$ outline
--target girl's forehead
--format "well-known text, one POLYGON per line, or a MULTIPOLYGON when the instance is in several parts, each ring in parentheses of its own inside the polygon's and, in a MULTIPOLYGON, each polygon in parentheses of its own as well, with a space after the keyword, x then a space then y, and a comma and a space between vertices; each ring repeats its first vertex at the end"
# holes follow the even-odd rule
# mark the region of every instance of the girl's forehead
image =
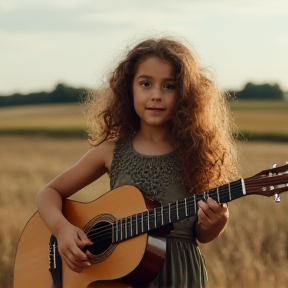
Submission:
POLYGON ((158 74, 162 75, 168 78, 174 77, 175 72, 175 68, 173 64, 169 61, 159 57, 155 56, 149 56, 142 60, 138 65, 136 71, 135 76, 145 75, 147 74, 151 75, 158 74))

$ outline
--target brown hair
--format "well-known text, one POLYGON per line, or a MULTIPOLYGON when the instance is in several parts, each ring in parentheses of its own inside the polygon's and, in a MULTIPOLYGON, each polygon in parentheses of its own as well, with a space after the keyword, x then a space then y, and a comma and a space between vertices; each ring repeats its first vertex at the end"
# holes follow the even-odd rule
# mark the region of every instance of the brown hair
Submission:
POLYGON ((204 70, 200 68, 190 50, 179 41, 171 38, 164 37, 160 38, 154 38, 143 41, 130 50, 110 76, 108 85, 99 90, 96 95, 87 98, 88 110, 89 144, 96 145, 105 140, 115 137, 124 137, 132 134, 140 129, 140 120, 133 107, 132 88, 133 77, 139 64, 145 57, 154 56, 167 60, 174 65, 176 73, 177 98, 174 116, 172 120, 171 137, 176 151, 177 159, 181 172, 183 183, 191 193, 201 192, 232 180, 237 176, 237 148, 232 135, 232 127, 233 123, 225 95, 218 90, 213 82, 205 74, 204 70))

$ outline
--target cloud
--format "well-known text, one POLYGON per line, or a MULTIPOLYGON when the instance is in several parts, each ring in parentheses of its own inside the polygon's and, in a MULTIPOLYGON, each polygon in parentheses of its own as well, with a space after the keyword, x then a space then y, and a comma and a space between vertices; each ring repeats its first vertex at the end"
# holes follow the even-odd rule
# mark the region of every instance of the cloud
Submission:
POLYGON ((254 73, 260 78, 264 75, 266 79, 270 76, 281 80, 288 87, 283 61, 287 53, 288 1, 284 0, 177 0, 148 0, 144 2, 140 0, 60 0, 2 0, 0 8, 1 66, 7 68, 0 70, 1 90, 8 90, 22 89, 31 90, 37 84, 39 88, 46 83, 56 83, 58 79, 69 79, 73 83, 83 83, 99 72, 99 67, 103 67, 108 60, 112 61, 125 50, 128 42, 129 48, 137 40, 146 36, 171 34, 187 40, 200 57, 205 66, 216 67, 223 80, 223 85, 227 87, 235 86, 239 83, 244 83, 244 78, 254 73), (37 67, 40 69, 29 70, 29 76, 27 70, 28 65, 37 67), (41 79, 37 71, 43 69, 41 79), (266 66, 273 62, 274 67, 266 66), (256 72, 255 67, 261 67, 256 72))
POLYGON ((207 23, 211 22, 210 18, 217 17, 221 22, 221 17, 225 15, 231 18, 236 17, 248 17, 252 18, 273 15, 288 15, 288 2, 285 0, 256 0, 252 1, 244 0, 236 0, 232 1, 224 0, 211 1, 213 0, 202 1, 196 0, 192 1, 184 0, 177 1, 173 0, 165 0, 165 6, 162 1, 148 0, 144 2, 139 0, 130 1, 126 0, 121 0, 117 1, 113 0, 98 1, 88 0, 84 1, 78 0, 43 0, 39 1, 33 0, 12 0, 3 2, 1 11, 0 24, 0 29, 3 31, 52 31, 62 32, 67 31, 81 31, 81 33, 86 33, 98 31, 105 29, 130 29, 143 27, 145 29, 169 29, 175 27, 193 27, 193 23, 198 23, 204 21, 207 23))
POLYGON ((1 6, 1 10, 8 11, 19 9, 27 9, 32 10, 40 8, 56 8, 73 9, 85 6, 90 4, 94 2, 91 0, 87 0, 83 1, 79 0, 43 0, 39 1, 35 0, 4 0, 1 6))

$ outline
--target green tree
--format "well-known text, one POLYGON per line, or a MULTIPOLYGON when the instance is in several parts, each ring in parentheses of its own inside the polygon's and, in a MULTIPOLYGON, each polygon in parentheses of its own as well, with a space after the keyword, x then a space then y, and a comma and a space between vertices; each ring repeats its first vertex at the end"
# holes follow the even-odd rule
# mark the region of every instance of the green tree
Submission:
POLYGON ((0 107, 7 106, 22 105, 41 104, 64 103, 79 102, 84 89, 73 88, 63 84, 58 84, 52 92, 42 92, 32 93, 25 95, 17 93, 9 96, 0 96, 0 107))
POLYGON ((249 99, 258 100, 283 100, 284 98, 284 94, 279 85, 277 84, 267 84, 269 83, 264 84, 256 85, 250 82, 245 85, 244 89, 238 92, 236 92, 236 98, 246 100, 251 100, 249 99))

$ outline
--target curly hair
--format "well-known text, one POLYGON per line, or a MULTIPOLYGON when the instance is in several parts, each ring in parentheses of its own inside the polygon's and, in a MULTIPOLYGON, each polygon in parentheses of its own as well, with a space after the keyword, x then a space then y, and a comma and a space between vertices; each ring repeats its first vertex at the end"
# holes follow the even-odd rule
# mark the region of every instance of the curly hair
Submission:
POLYGON ((88 123, 89 141, 91 145, 97 145, 103 141, 116 137, 126 137, 138 131, 140 127, 140 120, 134 109, 132 93, 132 81, 139 64, 150 56, 155 56, 170 62, 175 67, 177 96, 176 105, 171 127, 171 138, 175 148, 177 160, 181 171, 182 183, 191 193, 198 193, 233 180, 238 177, 237 166, 237 146, 233 136, 234 126, 225 94, 220 92, 212 80, 206 75, 204 70, 197 63, 191 51, 178 40, 168 37, 146 39, 127 52, 126 56, 110 75, 108 84, 100 89, 95 93, 90 93, 86 100, 88 106, 87 115, 88 123))

